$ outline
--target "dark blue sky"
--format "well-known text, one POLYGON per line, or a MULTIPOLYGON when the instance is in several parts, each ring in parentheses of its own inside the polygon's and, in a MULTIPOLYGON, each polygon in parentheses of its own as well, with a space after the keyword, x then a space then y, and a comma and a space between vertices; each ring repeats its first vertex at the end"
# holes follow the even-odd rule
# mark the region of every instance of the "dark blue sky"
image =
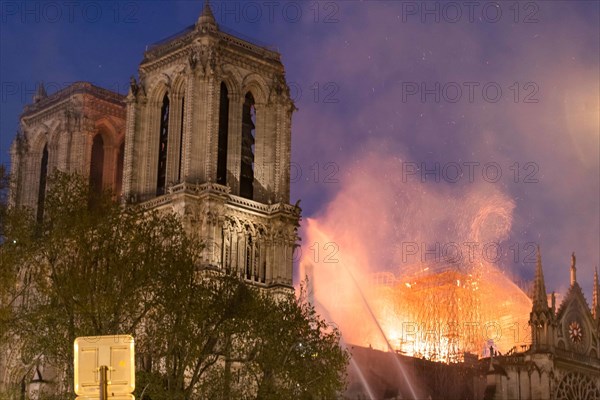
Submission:
MULTIPOLYGON (((533 276, 533 265, 526 260, 530 242, 541 244, 548 290, 565 291, 568 285, 568 269, 572 250, 578 254, 579 279, 590 301, 592 269, 600 262, 599 79, 599 2, 482 2, 470 9, 467 2, 309 1, 214 1, 213 7, 218 23, 280 50, 299 111, 294 116, 293 135, 292 202, 301 197, 305 217, 324 217, 332 202, 346 195, 366 211, 362 218, 371 222, 374 233, 390 225, 398 227, 387 231, 371 258, 373 270, 402 268, 400 249, 406 241, 443 243, 465 239, 459 233, 479 222, 488 241, 500 236, 504 255, 499 263, 506 272, 528 280, 533 276), (370 187, 358 192, 352 191, 366 174, 370 187), (369 221, 369 209, 385 210, 376 220, 369 221), (394 188, 384 196, 378 188, 394 188), (458 165, 464 174, 455 180, 458 165), (423 168, 435 171, 422 177, 423 168), (493 176, 498 170, 503 175, 496 181, 493 176), (508 233, 498 233, 508 223, 508 233)), ((44 81, 51 92, 82 79, 125 94, 130 76, 136 73, 145 47, 194 24, 202 8, 201 1, 38 2, 2 1, 0 12, 0 162, 8 163, 8 148, 16 131, 22 107, 30 101, 37 81, 44 81)), ((361 228, 356 234, 358 240, 369 231, 361 228)))

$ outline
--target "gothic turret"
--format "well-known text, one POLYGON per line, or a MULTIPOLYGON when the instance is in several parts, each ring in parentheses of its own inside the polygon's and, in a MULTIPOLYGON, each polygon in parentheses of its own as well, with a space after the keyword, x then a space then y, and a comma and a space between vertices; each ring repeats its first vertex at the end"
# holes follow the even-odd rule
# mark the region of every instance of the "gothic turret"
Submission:
POLYGON ((576 259, 575 254, 573 251, 571 258, 570 277, 570 282, 571 286, 573 286, 577 283, 576 274, 576 259))
POLYGON ((539 246, 537 252, 537 259, 533 292, 532 298, 533 304, 533 312, 544 312, 548 309, 548 305, 547 296, 545 285, 541 260, 541 256, 539 246))
POLYGON ((33 102, 36 103, 40 102, 43 99, 47 97, 47 93, 44 86, 43 82, 40 82, 37 87, 37 89, 36 93, 33 97, 33 102))
POLYGON ((540 250, 538 245, 537 254, 537 259, 535 277, 532 298, 532 310, 529 321, 532 331, 532 351, 544 351, 548 350, 553 346, 554 330, 554 309, 549 307, 545 285, 540 250))
POLYGON ((200 30, 204 29, 211 30, 217 30, 218 26, 215 19, 211 8, 208 0, 206 0, 203 10, 196 24, 196 25, 200 30))
POLYGON ((291 292, 293 276, 293 252, 296 245, 300 208, 290 205, 291 131, 292 114, 295 109, 285 77, 285 70, 279 53, 269 48, 233 35, 218 27, 210 6, 207 1, 199 18, 182 32, 156 43, 148 48, 139 67, 138 79, 132 78, 127 103, 126 147, 124 162, 123 191, 127 202, 145 202, 145 207, 170 208, 181 214, 186 228, 207 243, 198 261, 202 267, 238 276, 255 285, 291 292))

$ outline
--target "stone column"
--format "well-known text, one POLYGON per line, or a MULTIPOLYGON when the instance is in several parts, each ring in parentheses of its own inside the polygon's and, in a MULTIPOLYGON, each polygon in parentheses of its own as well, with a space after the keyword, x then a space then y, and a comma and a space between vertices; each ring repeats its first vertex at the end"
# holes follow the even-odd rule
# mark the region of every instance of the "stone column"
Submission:
POLYGON ((125 139, 125 146, 124 163, 122 183, 123 201, 127 202, 133 193, 137 183, 134 170, 134 148, 136 140, 136 128, 137 102, 135 96, 130 92, 126 99, 126 114, 125 139))
POLYGON ((136 167, 141 169, 140 186, 142 196, 142 200, 149 198, 154 197, 156 193, 157 177, 157 169, 158 151, 160 131, 160 115, 162 103, 162 97, 158 100, 154 98, 149 100, 144 108, 145 121, 140 128, 142 136, 138 145, 138 156, 143 162, 136 167))
POLYGON ((204 163, 205 177, 205 181, 215 182, 217 173, 218 136, 218 130, 217 126, 218 120, 218 107, 215 111, 215 103, 219 104, 215 100, 215 82, 214 75, 208 74, 207 76, 205 90, 205 97, 206 101, 204 109, 205 127, 205 138, 206 142, 204 163))
POLYGON ((228 173, 227 182, 231 189, 231 193, 235 195, 239 195, 240 188, 241 160, 242 136, 242 113, 244 98, 237 93, 233 95, 230 92, 229 101, 230 99, 229 116, 228 147, 227 164, 228 173))
POLYGON ((181 180, 185 182, 190 173, 191 143, 192 133, 194 129, 193 119, 194 111, 198 97, 194 90, 195 90, 195 85, 196 75, 193 70, 190 70, 187 81, 187 85, 185 105, 184 124, 183 140, 181 145, 183 146, 182 153, 182 165, 181 180))
POLYGON ((186 156, 186 163, 187 167, 186 174, 187 178, 193 183, 203 183, 206 179, 206 158, 208 142, 207 134, 206 99, 206 90, 207 83, 203 76, 199 75, 193 79, 196 80, 193 89, 193 102, 191 105, 190 118, 193 118, 189 135, 187 139, 188 141, 186 156))
POLYGON ((259 202, 266 203, 270 200, 273 201, 272 190, 273 192, 273 170, 275 166, 277 138, 276 132, 273 128, 273 106, 262 103, 255 105, 256 113, 255 144, 255 184, 254 199, 259 202))

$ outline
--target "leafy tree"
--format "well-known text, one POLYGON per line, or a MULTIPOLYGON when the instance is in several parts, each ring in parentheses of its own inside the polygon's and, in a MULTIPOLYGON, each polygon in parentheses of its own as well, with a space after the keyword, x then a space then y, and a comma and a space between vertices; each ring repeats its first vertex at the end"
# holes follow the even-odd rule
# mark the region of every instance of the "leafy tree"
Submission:
POLYGON ((190 292, 172 292, 173 298, 168 301, 170 313, 168 318, 150 329, 149 335, 160 340, 152 342, 152 358, 166 360, 162 368, 152 368, 142 373, 138 391, 149 395, 152 400, 208 398, 213 399, 335 399, 344 386, 344 372, 348 361, 347 354, 339 346, 340 333, 325 323, 302 295, 298 301, 292 294, 273 297, 246 285, 235 278, 219 276, 200 281, 190 280, 187 289, 181 285, 178 290, 190 292))
POLYGON ((10 178, 7 170, 4 164, 0 164, 0 244, 3 240, 3 227, 6 216, 7 206, 7 200, 10 178))
POLYGON ((8 241, 1 247, 3 270, 11 271, 13 280, 17 279, 20 287, 18 306, 13 307, 11 329, 21 346, 20 352, 24 365, 44 363, 46 367, 54 367, 61 378, 60 391, 71 392, 72 380, 73 341, 75 337, 136 332, 155 303, 158 287, 175 285, 164 271, 174 271, 182 265, 194 265, 194 251, 177 218, 171 214, 146 213, 135 207, 123 209, 113 202, 107 193, 93 194, 84 178, 58 173, 50 179, 43 220, 39 222, 21 210, 11 210, 8 215, 5 234, 8 241))
MULTIPOLYGON (((1 345, 6 333, 6 328, 11 309, 10 305, 14 301, 15 295, 14 284, 15 286, 15 275, 13 271, 3 267, 0 270, 0 343, 1 345)), ((0 163, 0 245, 5 242, 4 233, 4 228, 7 215, 7 193, 9 185, 9 176, 5 166, 0 163)))
POLYGON ((339 349, 340 334, 338 330, 333 328, 318 316, 314 308, 308 302, 303 288, 299 303, 292 297, 276 303, 271 298, 262 298, 267 304, 266 309, 275 309, 264 324, 259 324, 257 337, 261 339, 257 360, 261 373, 258 383, 260 399, 294 398, 299 399, 334 399, 339 391, 344 390, 344 379, 341 379, 340 371, 345 371, 348 360, 347 355, 339 349))
POLYGON ((147 211, 134 206, 124 208, 113 202, 110 193, 95 193, 82 177, 57 173, 50 178, 43 219, 39 222, 29 210, 9 209, 5 219, 5 241, 0 247, 1 272, 11 279, 11 296, 0 297, 0 322, 9 338, 19 345, 20 365, 14 367, 25 377, 37 364, 57 373, 56 395, 61 399, 72 398, 72 380, 73 341, 76 337, 117 334, 133 334, 136 340, 137 367, 136 398, 156 400, 199 399, 276 399, 287 398, 310 399, 333 399, 344 386, 343 372, 347 362, 346 352, 339 347, 339 332, 328 327, 302 295, 298 300, 292 294, 275 297, 216 271, 200 270, 197 263, 201 243, 186 234, 179 217, 169 212, 147 211))
POLYGON ((6 194, 5 190, 8 189, 9 183, 9 175, 6 167, 4 164, 0 164, 0 204, 1 204, 5 205, 6 201, 6 194))

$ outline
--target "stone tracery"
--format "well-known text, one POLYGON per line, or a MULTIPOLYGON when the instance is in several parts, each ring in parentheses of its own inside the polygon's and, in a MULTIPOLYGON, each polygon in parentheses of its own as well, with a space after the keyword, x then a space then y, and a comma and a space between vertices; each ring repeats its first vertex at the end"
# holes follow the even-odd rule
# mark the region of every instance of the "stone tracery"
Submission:
POLYGON ((600 400, 600 390, 589 376, 574 372, 572 372, 565 375, 559 384, 557 389, 556 400, 600 400))

